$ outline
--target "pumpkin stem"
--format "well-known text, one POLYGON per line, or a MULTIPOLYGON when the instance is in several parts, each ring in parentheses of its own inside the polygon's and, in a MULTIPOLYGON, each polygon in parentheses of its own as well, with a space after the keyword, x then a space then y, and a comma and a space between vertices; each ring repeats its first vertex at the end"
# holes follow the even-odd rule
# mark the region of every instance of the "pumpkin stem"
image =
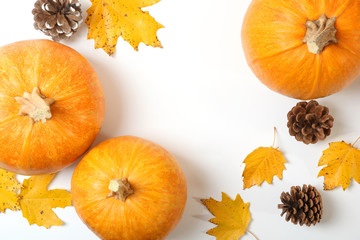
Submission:
POLYGON ((132 189, 130 184, 127 178, 122 178, 118 179, 115 179, 111 180, 109 186, 109 190, 111 190, 111 193, 106 197, 113 197, 117 200, 121 200, 123 203, 130 195, 134 194, 134 190, 132 189))
POLYGON ((24 93, 22 97, 15 97, 15 100, 20 104, 20 108, 19 115, 22 116, 29 116, 30 122, 32 123, 41 121, 45 123, 47 119, 51 119, 52 115, 50 110, 50 106, 56 101, 53 99, 45 97, 47 96, 42 95, 38 87, 35 87, 30 95, 29 91, 24 93))
POLYGON ((333 43, 336 44, 338 41, 335 36, 337 31, 335 27, 336 17, 328 18, 324 13, 318 20, 310 21, 306 21, 306 25, 307 31, 302 43, 307 43, 309 52, 316 54, 320 54, 325 47, 333 43))

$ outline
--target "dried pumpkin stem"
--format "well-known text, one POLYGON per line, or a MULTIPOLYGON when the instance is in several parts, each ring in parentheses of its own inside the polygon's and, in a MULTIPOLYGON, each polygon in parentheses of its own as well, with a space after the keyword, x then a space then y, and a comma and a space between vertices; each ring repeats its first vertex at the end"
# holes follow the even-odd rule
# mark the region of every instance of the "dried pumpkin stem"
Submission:
POLYGON ((35 87, 32 92, 33 93, 25 92, 24 93, 22 97, 15 97, 15 100, 20 104, 20 108, 19 115, 22 116, 29 116, 31 124, 32 123, 41 121, 45 124, 46 120, 51 119, 52 115, 50 110, 50 106, 56 101, 41 94, 39 87, 35 87))
POLYGON ((302 43, 307 43, 308 48, 309 52, 316 54, 320 54, 326 46, 332 44, 336 44, 338 41, 335 36, 337 31, 335 27, 336 17, 329 18, 324 14, 317 20, 311 21, 307 21, 306 24, 307 31, 302 43))
POLYGON ((121 200, 123 203, 130 195, 134 194, 134 192, 127 178, 122 178, 118 179, 115 179, 111 180, 109 186, 109 190, 112 192, 107 196, 108 198, 113 197, 117 200, 121 200))

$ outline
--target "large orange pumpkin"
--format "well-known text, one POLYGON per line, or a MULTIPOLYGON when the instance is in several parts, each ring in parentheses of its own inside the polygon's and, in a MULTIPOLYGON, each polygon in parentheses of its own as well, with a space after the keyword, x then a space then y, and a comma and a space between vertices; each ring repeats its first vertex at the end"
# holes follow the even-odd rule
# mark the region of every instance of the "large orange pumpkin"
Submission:
POLYGON ((253 0, 244 19, 242 31, 242 41, 245 54, 248 63, 255 74, 261 81, 271 89, 285 95, 299 99, 311 99, 328 96, 345 88, 359 76, 360 70, 360 0, 253 0))
POLYGON ((96 235, 105 240, 163 240, 177 224, 181 217, 185 206, 187 195, 187 189, 185 177, 175 158, 163 148, 153 143, 136 137, 127 136, 110 139, 100 144, 87 153, 76 168, 72 177, 71 188, 73 204, 79 216, 96 235))
POLYGON ((104 116, 104 97, 101 84, 94 70, 87 60, 74 50, 62 44, 47 40, 29 40, 11 44, 0 48, 0 167, 10 171, 26 175, 43 174, 58 171, 72 163, 88 149, 99 132, 104 116))

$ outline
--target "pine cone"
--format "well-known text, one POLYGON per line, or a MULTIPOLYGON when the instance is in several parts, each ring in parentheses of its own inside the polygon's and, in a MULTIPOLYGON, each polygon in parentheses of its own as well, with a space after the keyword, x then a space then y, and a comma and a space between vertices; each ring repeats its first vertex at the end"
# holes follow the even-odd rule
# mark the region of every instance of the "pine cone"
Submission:
POLYGON ((81 13, 81 10, 79 0, 37 0, 35 4, 32 12, 34 16, 35 23, 34 24, 35 29, 40 30, 48 36, 51 36, 54 41, 57 41, 69 39, 72 35, 72 34, 78 30, 79 26, 83 20, 81 13))
POLYGON ((291 187, 290 193, 283 192, 280 197, 283 204, 279 204, 277 208, 282 209, 281 217, 286 213, 285 221, 289 221, 291 218, 291 222, 295 224, 299 223, 300 226, 304 225, 310 226, 311 224, 316 225, 316 223, 320 222, 322 215, 322 209, 323 209, 321 196, 314 186, 308 185, 309 186, 303 185, 303 189, 299 186, 295 186, 291 187))
POLYGON ((318 101, 312 100, 308 102, 300 102, 287 114, 288 121, 287 125, 291 136, 295 136, 296 140, 304 142, 306 144, 312 143, 313 144, 319 140, 323 140, 330 135, 333 124, 334 118, 329 114, 329 110, 326 106, 319 105, 318 101))

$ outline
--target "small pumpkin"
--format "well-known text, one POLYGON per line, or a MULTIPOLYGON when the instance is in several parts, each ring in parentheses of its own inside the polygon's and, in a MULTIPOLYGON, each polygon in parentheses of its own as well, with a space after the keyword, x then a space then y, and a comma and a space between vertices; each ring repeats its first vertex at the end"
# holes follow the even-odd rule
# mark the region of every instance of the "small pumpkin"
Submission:
POLYGON ((130 136, 113 138, 101 143, 86 154, 75 169, 71 182, 71 188, 73 204, 78 215, 96 235, 105 240, 163 240, 177 224, 183 213, 187 197, 187 187, 185 177, 175 158, 162 147, 144 139, 130 136))
POLYGON ((332 1, 326 0, 253 0, 247 11, 243 22, 242 33, 242 42, 247 62, 257 77, 269 88, 282 94, 299 99, 313 99, 327 96, 343 89, 355 80, 360 75, 360 0, 336 0, 332 1))
POLYGON ((58 171, 71 164, 85 152, 91 145, 98 133, 102 124, 104 116, 104 96, 101 84, 93 68, 86 59, 74 50, 62 44, 47 40, 28 40, 10 44, 0 48, 0 167, 13 172, 26 175, 44 174, 58 171))

